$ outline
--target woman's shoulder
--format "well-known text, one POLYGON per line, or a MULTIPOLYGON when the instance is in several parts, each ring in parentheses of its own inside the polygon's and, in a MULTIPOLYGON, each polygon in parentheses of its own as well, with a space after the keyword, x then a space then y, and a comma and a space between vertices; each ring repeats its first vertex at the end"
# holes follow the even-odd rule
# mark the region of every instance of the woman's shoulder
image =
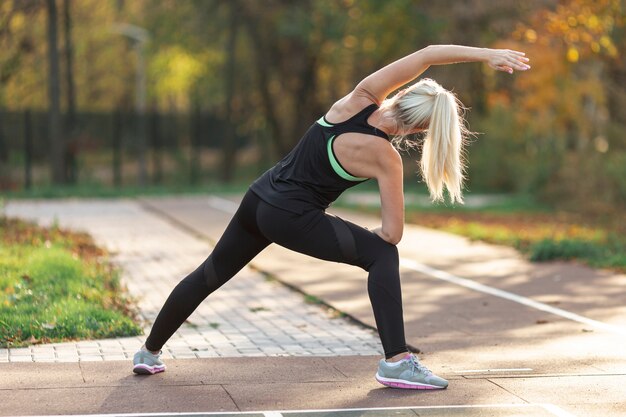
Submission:
POLYGON ((334 124, 341 123, 349 119, 367 107, 373 104, 379 105, 366 96, 360 95, 354 91, 335 102, 328 111, 325 116, 326 121, 334 124))

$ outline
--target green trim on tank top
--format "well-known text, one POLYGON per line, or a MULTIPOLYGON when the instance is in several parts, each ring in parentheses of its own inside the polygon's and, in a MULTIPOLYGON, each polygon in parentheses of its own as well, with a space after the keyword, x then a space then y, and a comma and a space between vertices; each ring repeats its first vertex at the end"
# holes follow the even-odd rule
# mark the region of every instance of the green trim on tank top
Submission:
POLYGON ((335 155, 333 150, 332 145, 335 135, 334 135, 329 138, 327 143, 327 147, 328 155, 331 165, 334 171, 342 178, 349 181, 364 181, 368 179, 368 178, 355 177, 347 172, 341 165, 337 159, 335 155))
POLYGON ((324 119, 324 116, 323 116, 316 122, 319 124, 325 127, 332 127, 335 125, 331 124, 324 119))

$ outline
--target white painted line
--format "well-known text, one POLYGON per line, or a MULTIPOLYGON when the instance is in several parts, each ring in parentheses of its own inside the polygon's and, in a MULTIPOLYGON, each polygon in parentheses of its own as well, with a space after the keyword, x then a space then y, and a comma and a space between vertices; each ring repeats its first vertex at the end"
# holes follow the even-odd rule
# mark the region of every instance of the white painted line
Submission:
MULTIPOLYGON (((161 416, 165 417, 174 416, 180 416, 195 415, 199 416, 210 415, 232 415, 234 416, 242 414, 247 414, 251 413, 254 414, 255 412, 225 411, 226 412, 166 412, 132 413, 121 413, 99 414, 83 414, 61 415, 51 415, 29 416, 30 417, 144 417, 161 416)), ((263 412, 256 412, 259 414, 263 414, 263 412)))
POLYGON ((534 370, 531 368, 497 368, 495 369, 473 370, 466 370, 454 371, 454 373, 464 374, 467 373, 483 373, 506 372, 530 372, 534 370))
POLYGON ((477 291, 519 303, 535 309, 556 315, 574 321, 588 325, 595 328, 619 335, 626 336, 626 329, 621 327, 601 322, 561 309, 506 291, 495 288, 464 278, 459 277, 444 271, 433 268, 405 258, 400 258, 400 265, 406 268, 423 273, 429 276, 477 291))
POLYGON ((288 417, 288 413, 338 413, 348 411, 352 412, 355 411, 381 411, 404 410, 412 409, 415 410, 425 410, 438 409, 442 410, 451 409, 459 409, 468 408, 477 409, 481 408, 504 409, 527 408, 541 408, 558 417, 577 417, 572 414, 563 410, 557 406, 552 404, 534 403, 522 403, 520 404, 487 404, 465 405, 414 406, 406 407, 390 407, 368 408, 325 409, 293 410, 280 410, 284 417, 288 417))
POLYGON ((501 409, 530 408, 542 408, 558 417, 577 417, 552 404, 530 403, 521 403, 519 404, 487 404, 465 405, 444 405, 392 407, 362 408, 330 409, 289 410, 280 410, 284 417, 288 417, 288 413, 338 413, 347 411, 352 412, 356 411, 360 412, 367 411, 382 411, 405 410, 413 409, 416 410, 427 410, 436 409, 440 410, 453 409, 460 409, 467 408, 478 409, 482 408, 501 409))
POLYGON ((537 404, 542 407, 547 411, 552 413, 553 414, 558 417, 575 417, 574 415, 552 404, 537 404))
MULTIPOLYGON (((464 278, 459 277, 444 271, 436 269, 406 258, 400 258, 400 265, 404 267, 450 283, 480 292, 502 298, 542 311, 552 314, 602 330, 615 334, 626 336, 626 328, 621 327, 601 322, 561 309, 506 291, 495 288, 464 278)), ((216 196, 210 196, 208 200, 209 206, 222 211, 232 214, 237 210, 238 204, 226 199, 216 196)))
POLYGON ((289 417, 284 414, 293 413, 335 413, 361 411, 380 411, 407 410, 411 409, 418 410, 442 409, 440 410, 470 408, 474 409, 481 408, 499 408, 504 409, 527 408, 542 408, 557 417, 577 417, 555 405, 547 403, 522 403, 518 404, 487 404, 465 405, 414 406, 406 407, 349 408, 341 409, 316 409, 294 410, 266 411, 243 411, 221 412, 171 412, 149 413, 124 413, 76 415, 32 416, 33 417, 135 417, 168 416, 209 415, 230 415, 235 416, 245 414, 262 414, 267 417, 289 417))

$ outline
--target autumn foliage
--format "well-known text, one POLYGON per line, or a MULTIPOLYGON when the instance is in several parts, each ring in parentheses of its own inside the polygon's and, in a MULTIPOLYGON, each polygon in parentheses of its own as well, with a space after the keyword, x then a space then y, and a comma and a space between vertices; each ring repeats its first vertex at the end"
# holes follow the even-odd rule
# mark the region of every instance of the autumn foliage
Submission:
MULTIPOLYGON (((624 209, 626 202, 626 46, 623 3, 619 0, 439 1, 268 0, 261 2, 235 0, 156 0, 118 1, 74 0, 71 5, 76 105, 79 110, 102 112, 133 110, 136 57, 131 42, 110 29, 119 21, 143 27, 151 36, 147 49, 148 97, 152 109, 174 112, 207 111, 225 119, 240 137, 253 138, 268 164, 286 153, 313 121, 364 76, 395 59, 434 42, 520 49, 531 58, 532 70, 512 75, 498 73, 477 63, 431 68, 425 73, 455 92, 469 109, 470 128, 478 134, 469 149, 469 192, 529 192, 552 204, 597 213, 624 209)), ((8 111, 47 108, 45 9, 38 0, 0 3, 0 108, 8 111)), ((4 163, 20 157, 8 157, 7 134, 0 129, 0 153, 5 152, 4 163)), ((416 165, 407 163, 407 175, 415 175, 416 165)), ((224 155, 230 158, 233 149, 225 145, 224 155)), ((59 48, 63 52, 68 40, 60 39, 59 48)), ((16 173, 0 169, 0 177, 16 173)), ((69 68, 61 66, 62 80, 69 68)), ((65 96, 68 88, 63 82, 62 91, 65 96)))

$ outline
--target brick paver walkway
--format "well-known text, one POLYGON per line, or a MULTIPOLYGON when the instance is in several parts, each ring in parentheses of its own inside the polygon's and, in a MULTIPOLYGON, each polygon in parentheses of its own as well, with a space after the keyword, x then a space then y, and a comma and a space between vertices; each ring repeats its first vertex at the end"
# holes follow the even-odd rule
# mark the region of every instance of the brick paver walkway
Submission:
MULTIPOLYGON (((226 356, 273 356, 382 355, 382 348, 377 334, 369 328, 362 327, 342 317, 335 317, 319 305, 307 303, 303 296, 274 281, 269 281, 257 272, 245 268, 240 273, 208 298, 163 348, 165 358, 194 358, 226 356)), ((34 220, 43 225, 57 224, 62 227, 85 231, 93 236, 94 240, 113 254, 112 260, 124 270, 122 278, 131 295, 138 298, 141 316, 145 323, 146 334, 165 300, 175 285, 207 257, 211 249, 208 243, 189 234, 145 210, 133 200, 60 200, 54 201, 23 201, 7 203, 6 215, 34 220)), ((119 360, 129 359, 144 341, 145 336, 41 345, 24 348, 0 349, 0 362, 36 361, 49 362, 119 360)))

